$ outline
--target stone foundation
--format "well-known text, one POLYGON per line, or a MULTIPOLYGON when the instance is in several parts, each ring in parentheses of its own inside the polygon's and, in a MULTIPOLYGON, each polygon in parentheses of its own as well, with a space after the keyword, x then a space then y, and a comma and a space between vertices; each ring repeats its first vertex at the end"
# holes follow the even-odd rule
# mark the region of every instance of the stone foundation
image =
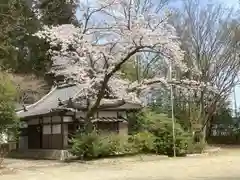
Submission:
POLYGON ((63 161, 72 158, 73 156, 69 151, 65 150, 43 149, 37 149, 35 150, 26 150, 22 151, 18 150, 19 151, 14 151, 10 152, 8 156, 11 158, 29 159, 34 159, 51 160, 58 160, 63 161))

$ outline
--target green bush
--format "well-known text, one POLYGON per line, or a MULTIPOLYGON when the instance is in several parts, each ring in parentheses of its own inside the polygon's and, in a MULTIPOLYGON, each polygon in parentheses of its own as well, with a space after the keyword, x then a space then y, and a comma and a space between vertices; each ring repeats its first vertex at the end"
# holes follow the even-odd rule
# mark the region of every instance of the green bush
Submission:
POLYGON ((129 128, 128 130, 129 134, 133 135, 134 134, 138 133, 145 130, 145 125, 147 124, 147 120, 148 119, 144 118, 144 113, 146 112, 142 111, 141 112, 135 113, 131 112, 133 113, 128 113, 128 128, 129 128))
MULTIPOLYGON (((14 102, 16 95, 16 88, 11 82, 8 75, 6 73, 0 72, 0 134, 6 134, 15 133, 16 129, 17 131, 17 126, 18 120, 16 115, 14 106, 14 102)), ((0 140, 1 142, 1 138, 0 140)))
POLYGON ((191 139, 190 140, 188 144, 188 154, 201 153, 202 153, 204 149, 206 146, 206 142, 203 141, 203 140, 199 142, 195 142, 193 138, 191 139))
MULTIPOLYGON (((145 128, 148 132, 152 133, 155 137, 155 149, 156 153, 171 156, 173 155, 173 139, 172 122, 171 118, 167 117, 168 116, 164 114, 160 114, 147 110, 146 110, 144 114, 141 118, 144 118, 148 120, 148 122, 145 126, 145 128)), ((188 145, 190 137, 188 133, 186 133, 180 125, 181 124, 175 123, 175 137, 176 137, 175 141, 176 149, 176 153, 178 156, 186 154, 188 149, 188 145)))
POLYGON ((156 137, 152 134, 146 131, 142 132, 140 132, 129 137, 129 142, 131 145, 134 153, 151 153, 155 152, 155 145, 156 137))
POLYGON ((100 132, 93 131, 93 132, 86 134, 88 133, 77 133, 77 135, 71 140, 73 144, 72 147, 71 152, 78 157, 80 157, 84 159, 91 159, 95 158, 106 157, 120 154, 124 154, 131 153, 133 149, 129 145, 127 137, 112 133, 113 134, 100 132))
MULTIPOLYGON (((163 114, 159 114, 152 111, 144 111, 139 118, 143 121, 142 127, 143 131, 134 134, 130 136, 122 136, 118 134, 113 134, 93 131, 93 132, 88 134, 84 133, 78 133, 72 141, 73 144, 71 152, 75 155, 79 157, 86 158, 97 158, 118 155, 144 153, 153 153, 171 156, 173 156, 173 141, 172 120, 167 115, 163 114)), ((193 138, 187 133, 183 129, 179 123, 175 123, 175 135, 176 155, 181 156, 186 154, 191 151, 190 149, 195 149, 193 150, 201 149, 201 145, 195 145, 195 143, 193 148, 193 138)))
POLYGON ((71 152, 75 155, 79 157, 83 157, 95 156, 93 155, 93 151, 94 149, 93 144, 96 143, 97 139, 97 134, 95 132, 90 134, 80 133, 80 132, 76 134, 76 135, 72 140, 71 138, 72 147, 71 152))

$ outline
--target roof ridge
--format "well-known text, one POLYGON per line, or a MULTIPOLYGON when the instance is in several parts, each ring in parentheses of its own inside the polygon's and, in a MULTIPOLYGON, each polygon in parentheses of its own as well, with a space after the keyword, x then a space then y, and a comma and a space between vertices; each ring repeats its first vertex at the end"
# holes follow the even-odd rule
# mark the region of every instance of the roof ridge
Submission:
MULTIPOLYGON (((34 107, 40 103, 44 100, 50 95, 57 89, 57 86, 54 87, 44 96, 39 100, 36 102, 28 106, 26 106, 26 109, 34 107)), ((19 111, 16 113, 21 113, 19 112, 25 111, 23 109, 19 111)))
POLYGON ((66 87, 76 86, 76 83, 73 83, 69 84, 63 84, 55 86, 57 87, 57 89, 68 88, 66 87))

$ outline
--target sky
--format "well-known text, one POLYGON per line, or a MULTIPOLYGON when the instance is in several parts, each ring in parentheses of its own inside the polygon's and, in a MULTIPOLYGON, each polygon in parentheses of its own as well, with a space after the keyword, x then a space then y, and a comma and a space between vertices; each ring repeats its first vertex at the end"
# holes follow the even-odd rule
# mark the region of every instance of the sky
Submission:
MULTIPOLYGON (((239 0, 199 0, 200 4, 213 3, 222 3, 227 5, 225 6, 231 7, 235 7, 235 8, 239 7, 239 0)), ((180 5, 182 0, 172 0, 172 4, 176 5, 176 2, 179 2, 180 5)))
POLYGON ((238 6, 239 2, 239 0, 216 0, 216 1, 224 3, 229 6, 231 7, 234 6, 234 7, 238 6))

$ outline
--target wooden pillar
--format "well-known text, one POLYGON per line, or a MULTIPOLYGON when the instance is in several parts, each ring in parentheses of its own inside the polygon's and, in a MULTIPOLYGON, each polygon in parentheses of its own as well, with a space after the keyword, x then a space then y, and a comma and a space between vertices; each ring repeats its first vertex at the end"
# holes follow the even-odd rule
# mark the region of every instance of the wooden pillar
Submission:
POLYGON ((61 132, 62 140, 62 144, 61 149, 64 149, 64 141, 65 135, 64 130, 63 117, 63 116, 64 115, 60 114, 61 122, 61 132))
MULTIPOLYGON (((69 124, 73 124, 74 122, 72 120, 68 121, 70 120, 66 121, 63 119, 66 117, 62 116, 61 117, 61 128, 62 142, 63 146, 62 148, 64 149, 68 147, 69 144, 68 141, 69 136, 68 138, 69 133, 68 130, 68 126, 69 124)), ((73 118, 72 116, 71 118, 73 118)))

